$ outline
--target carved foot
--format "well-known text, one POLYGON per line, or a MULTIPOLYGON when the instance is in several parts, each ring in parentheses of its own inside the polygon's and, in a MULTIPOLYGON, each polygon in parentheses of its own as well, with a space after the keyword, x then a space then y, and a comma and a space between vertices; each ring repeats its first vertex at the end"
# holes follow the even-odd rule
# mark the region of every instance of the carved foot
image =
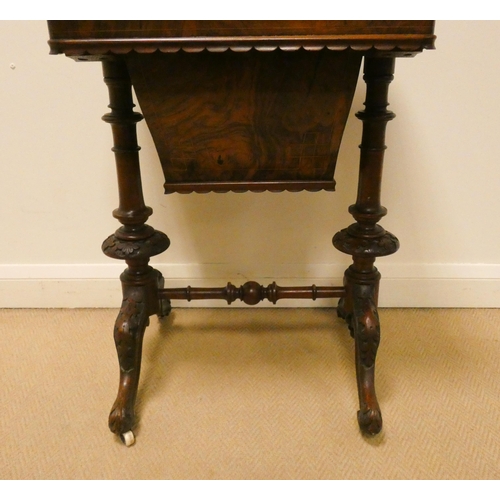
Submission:
POLYGON ((133 428, 135 420, 135 415, 133 405, 133 401, 130 395, 124 394, 126 387, 120 384, 120 390, 117 399, 116 399, 109 416, 109 427, 112 432, 118 435, 122 435, 133 428))
POLYGON ((133 427, 135 419, 134 409, 125 401, 117 397, 109 416, 109 428, 113 433, 118 435, 124 444, 128 447, 135 443, 135 437, 131 429, 133 427))
POLYGON ((376 435, 381 431, 382 427, 382 416, 379 408, 370 408, 372 409, 359 410, 357 414, 358 422, 360 428, 363 433, 370 435, 376 435))
POLYGON ((132 429, 135 419, 134 408, 139 380, 142 349, 142 342, 145 329, 149 322, 143 288, 135 288, 130 291, 124 300, 116 321, 114 335, 120 367, 120 379, 117 397, 111 411, 109 418, 109 427, 112 432, 121 436, 132 429))

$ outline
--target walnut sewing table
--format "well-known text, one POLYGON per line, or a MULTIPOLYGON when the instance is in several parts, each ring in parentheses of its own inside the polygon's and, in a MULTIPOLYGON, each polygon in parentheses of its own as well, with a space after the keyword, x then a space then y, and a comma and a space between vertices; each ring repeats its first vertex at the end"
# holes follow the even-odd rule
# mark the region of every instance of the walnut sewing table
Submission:
POLYGON ((395 58, 410 56, 434 47, 434 23, 430 21, 48 21, 51 54, 62 53, 78 61, 101 61, 110 99, 110 111, 102 118, 112 126, 118 180, 119 206, 112 214, 123 225, 102 244, 105 255, 125 261, 128 267, 122 274, 123 302, 113 331, 120 365, 119 391, 109 418, 109 427, 128 445, 133 444, 134 406, 138 387, 143 336, 151 315, 168 315, 171 299, 223 299, 230 303, 238 298, 251 306, 265 299, 275 303, 278 299, 339 297, 338 314, 346 320, 354 340, 359 401, 358 422, 363 433, 378 434, 383 424, 374 386, 375 359, 380 339, 377 303, 380 274, 374 266, 375 258, 397 252, 399 241, 377 223, 387 213, 380 203, 380 195, 386 123, 395 117, 387 108, 388 87, 393 78, 395 58), (145 224, 152 211, 143 201, 135 123, 146 118, 164 171, 166 193, 267 191, 334 190, 334 168, 363 58, 366 93, 365 109, 356 115, 363 123, 357 201, 349 209, 356 222, 333 236, 334 247, 352 256, 353 264, 346 270, 343 287, 295 287, 263 286, 251 280, 238 288, 230 283, 220 288, 165 288, 162 275, 147 264, 150 258, 168 249, 169 237, 145 224), (132 86, 137 96, 142 114, 133 111, 132 86))

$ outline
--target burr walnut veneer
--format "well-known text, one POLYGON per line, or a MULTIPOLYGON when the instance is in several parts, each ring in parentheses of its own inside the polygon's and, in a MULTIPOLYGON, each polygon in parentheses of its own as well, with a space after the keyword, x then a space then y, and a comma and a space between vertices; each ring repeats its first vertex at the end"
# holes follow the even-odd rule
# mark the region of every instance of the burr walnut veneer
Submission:
POLYGON ((230 303, 238 298, 251 306, 265 299, 274 302, 287 298, 340 298, 338 312, 347 322, 354 339, 359 400, 358 422, 363 433, 376 434, 382 429, 382 419, 374 388, 375 359, 380 339, 377 300, 380 275, 374 266, 375 258, 394 253, 399 247, 398 239, 377 224, 387 211, 380 204, 380 195, 386 123, 395 117, 387 108, 388 87, 393 78, 395 57, 411 56, 434 46, 433 21, 49 21, 51 55, 62 53, 78 61, 101 61, 110 98, 109 111, 103 118, 112 127, 118 178, 119 207, 112 213, 123 225, 102 243, 104 253, 128 264, 122 275, 123 301, 114 329, 120 367, 119 392, 109 418, 110 429, 129 444, 133 441, 134 407, 140 372, 142 340, 150 315, 168 315, 171 299, 191 300, 220 298, 230 303), (346 270, 343 287, 280 287, 274 283, 266 287, 252 281, 238 287, 230 284, 220 288, 164 288, 162 274, 148 265, 150 258, 168 249, 169 237, 145 223, 153 211, 143 201, 135 123, 145 118, 151 132, 165 176, 165 193, 327 190, 335 189, 334 170, 344 129, 362 64, 366 86, 365 109, 356 115, 363 123, 357 202, 348 209, 356 221, 333 236, 333 246, 353 257, 353 264, 346 270), (143 114, 133 112, 132 87, 135 91, 143 114))

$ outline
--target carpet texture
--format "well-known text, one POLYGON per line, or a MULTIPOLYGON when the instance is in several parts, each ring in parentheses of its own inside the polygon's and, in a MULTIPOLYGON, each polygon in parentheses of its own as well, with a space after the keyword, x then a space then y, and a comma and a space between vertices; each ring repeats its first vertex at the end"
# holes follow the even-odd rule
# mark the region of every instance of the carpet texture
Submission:
POLYGON ((384 431, 373 439, 361 436, 356 422, 357 398, 352 340, 345 325, 331 309, 174 309, 172 315, 160 321, 154 316, 146 333, 137 409, 136 444, 128 449, 107 429, 107 416, 115 396, 118 382, 118 367, 112 332, 117 309, 56 310, 0 310, 0 354, 1 406, 0 479, 500 479, 500 310, 381 309, 382 339, 377 360, 377 391, 384 418, 384 431))

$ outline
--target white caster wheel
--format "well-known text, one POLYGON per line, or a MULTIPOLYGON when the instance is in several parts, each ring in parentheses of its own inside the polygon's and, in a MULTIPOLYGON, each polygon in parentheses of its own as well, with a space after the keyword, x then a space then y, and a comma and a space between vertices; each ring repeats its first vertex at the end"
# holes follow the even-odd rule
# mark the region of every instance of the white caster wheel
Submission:
POLYGON ((128 447, 132 446, 135 442, 135 437, 133 432, 131 431, 127 431, 127 432, 121 435, 120 437, 123 443, 128 447))

